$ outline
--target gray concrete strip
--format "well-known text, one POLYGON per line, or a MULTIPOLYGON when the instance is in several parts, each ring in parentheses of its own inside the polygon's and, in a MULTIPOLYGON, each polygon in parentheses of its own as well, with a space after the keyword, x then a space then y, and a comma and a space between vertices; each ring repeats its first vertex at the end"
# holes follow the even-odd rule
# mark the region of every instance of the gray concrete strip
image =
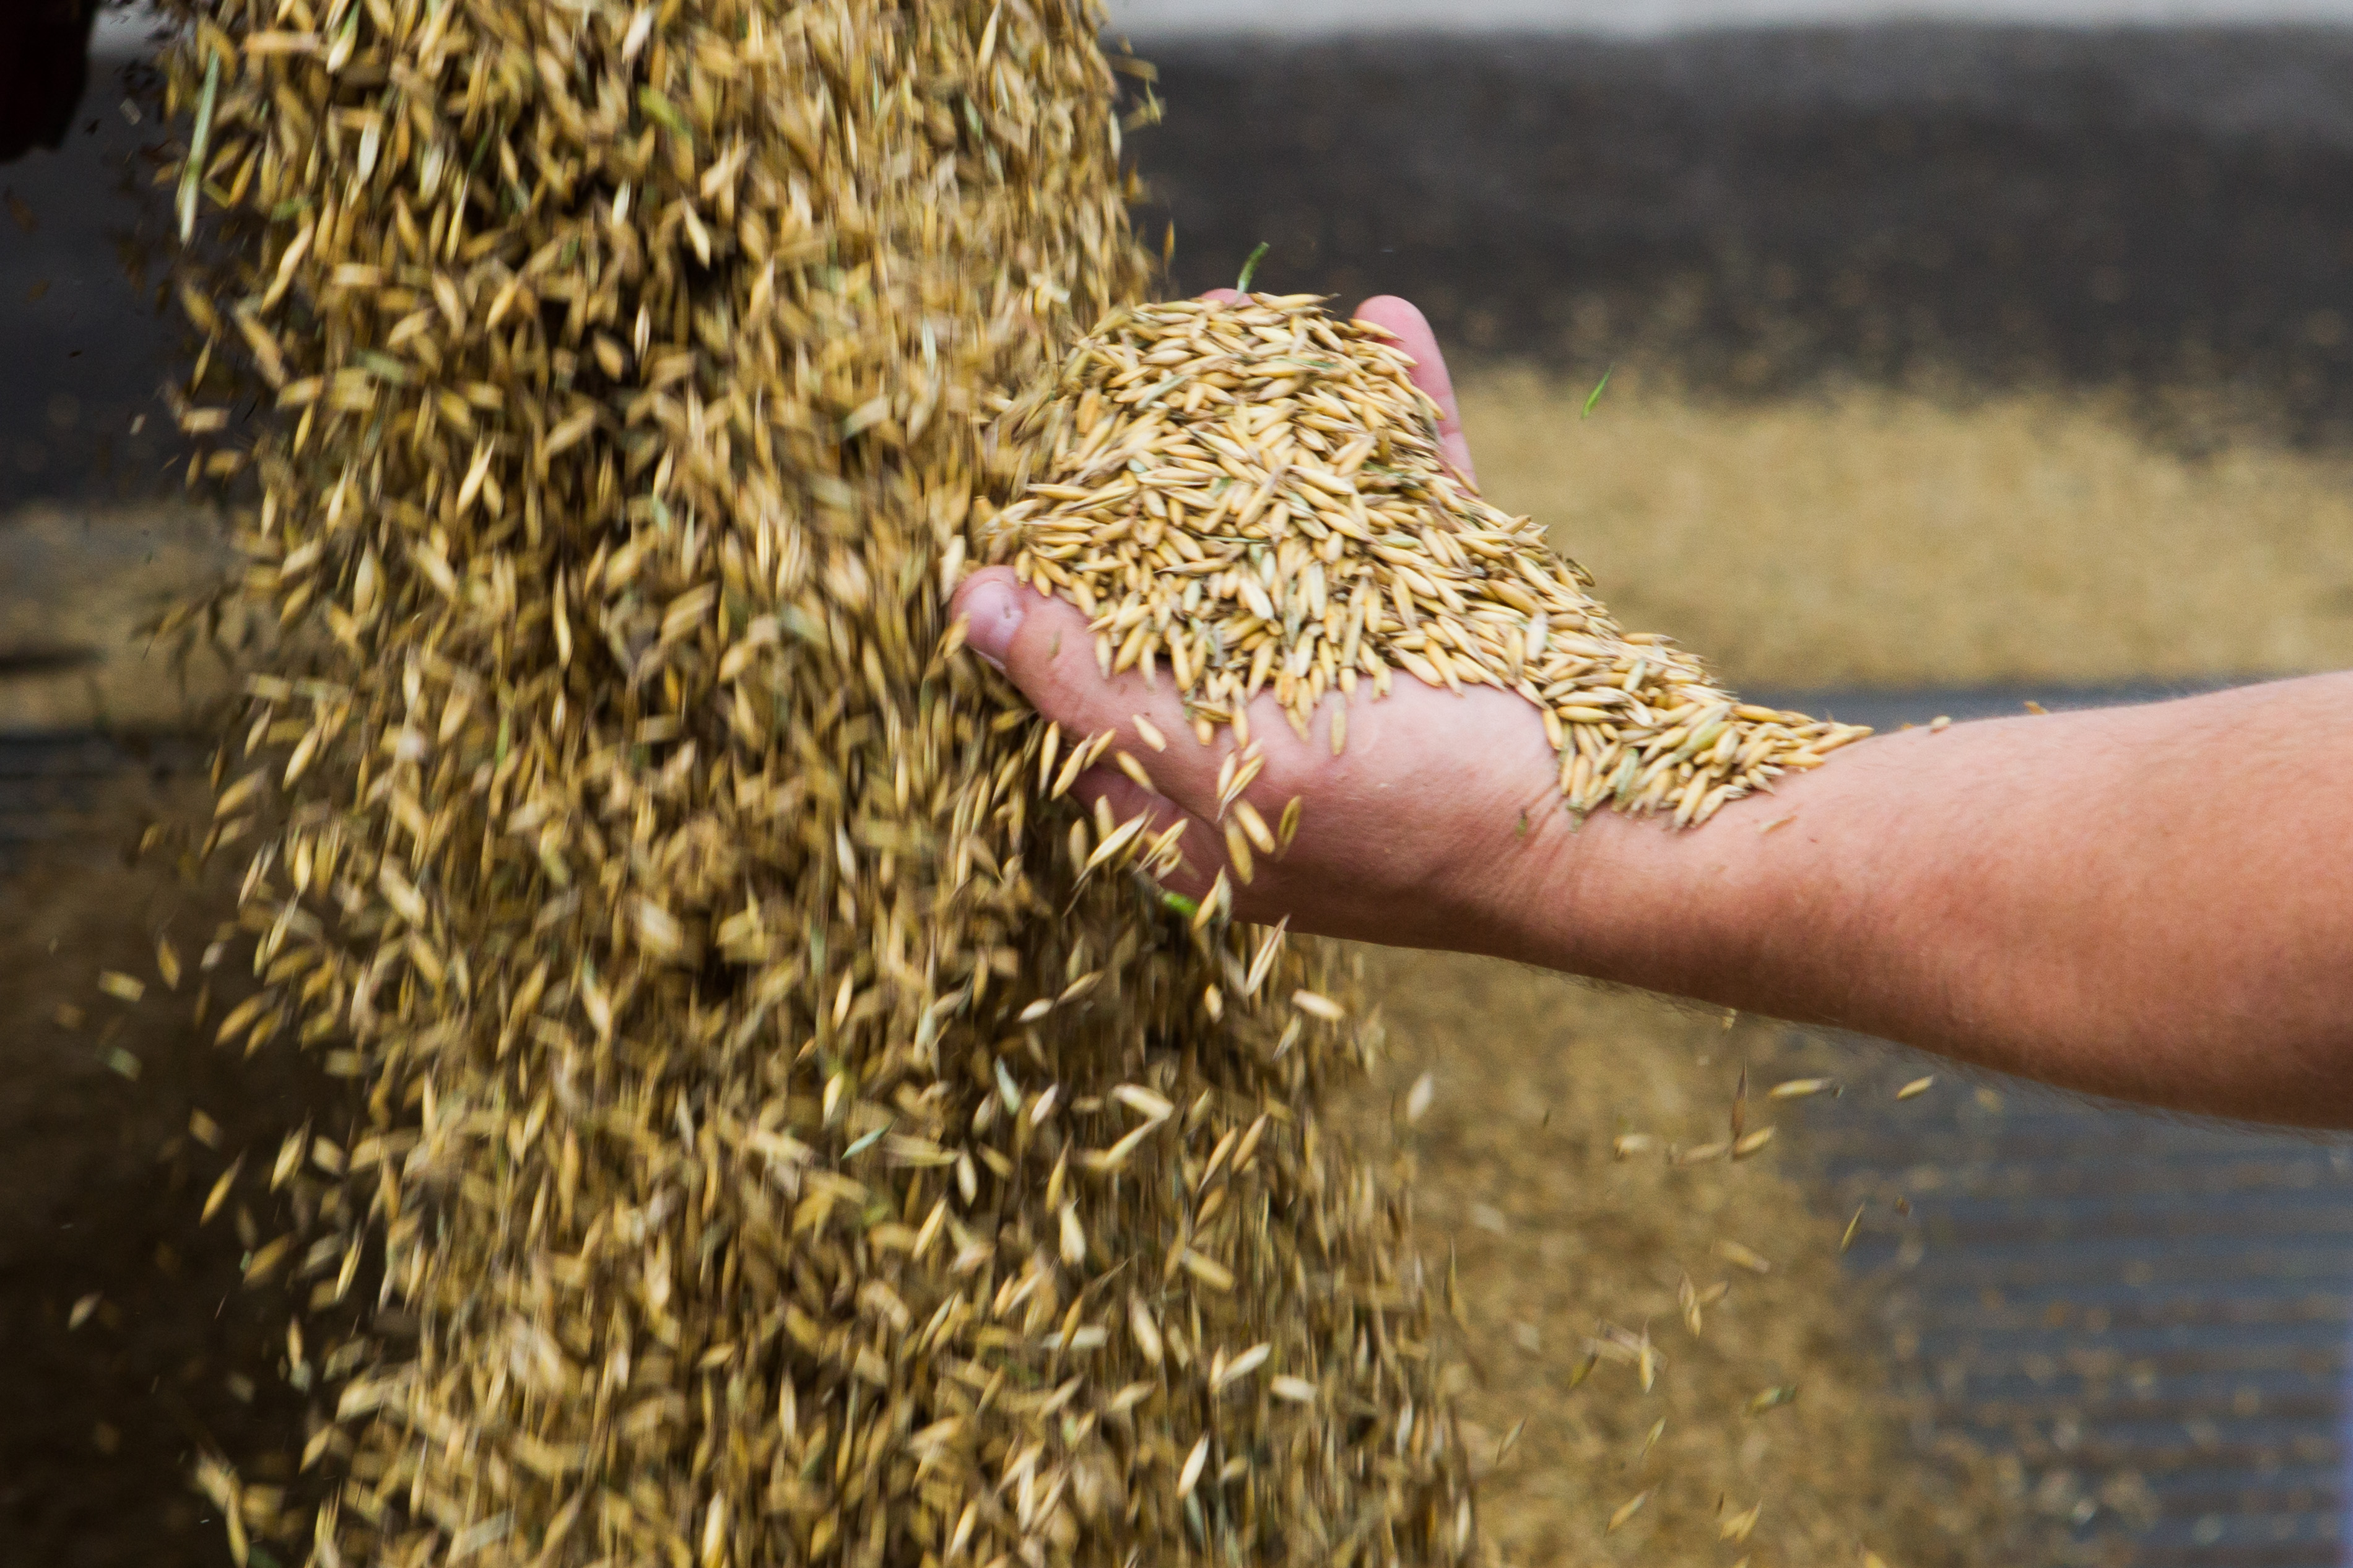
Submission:
POLYGON ((1227 33, 1328 36, 1388 31, 1479 33, 1519 31, 1577 32, 1636 36, 1730 27, 1844 26, 1927 20, 1976 24, 2009 22, 2070 26, 2353 22, 2353 0, 1295 0, 1275 6, 1260 0, 1114 0, 1110 10, 1113 27, 1142 37, 1227 33))
POLYGON ((1851 1041, 1846 1096, 1808 1103, 1802 1113, 1830 1201, 1863 1216, 1849 1266, 1878 1281, 1900 1389, 1914 1401, 1916 1432, 1931 1442, 1957 1437, 2015 1458, 2031 1507, 2067 1528, 2084 1559, 2203 1567, 2339 1568, 2342 1537, 2347 1300, 2353 1289, 2353 1151, 2345 1139, 2204 1124, 2083 1100, 1851 1041), (1928 1096, 1898 1103, 1895 1085, 1933 1069, 1939 1082, 1928 1096))

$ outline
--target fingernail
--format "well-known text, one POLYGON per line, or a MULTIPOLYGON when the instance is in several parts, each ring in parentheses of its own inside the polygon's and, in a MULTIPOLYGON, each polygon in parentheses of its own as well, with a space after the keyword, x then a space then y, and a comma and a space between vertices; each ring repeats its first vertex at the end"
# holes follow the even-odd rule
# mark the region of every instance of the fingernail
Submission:
POLYGON ((966 645, 1001 671, 1012 642, 1027 613, 1018 584, 993 576, 976 580, 965 592, 959 608, 967 619, 966 645))

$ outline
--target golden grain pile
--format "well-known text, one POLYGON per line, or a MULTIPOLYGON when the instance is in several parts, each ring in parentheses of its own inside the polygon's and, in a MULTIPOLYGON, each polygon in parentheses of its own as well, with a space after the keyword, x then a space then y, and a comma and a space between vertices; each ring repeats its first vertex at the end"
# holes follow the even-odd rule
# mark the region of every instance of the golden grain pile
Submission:
MULTIPOLYGON (((1099 664, 1109 674, 1166 659, 1205 743, 1269 685, 1302 735, 1328 691, 1354 692, 1360 675, 1386 696, 1393 668, 1456 692, 1474 683, 1518 692, 1537 708, 1561 762, 1560 786, 1570 809, 1672 810, 1676 826, 1695 824, 1788 772, 1809 769, 1868 731, 1740 703, 1667 637, 1621 632, 1577 564, 1553 552, 1537 523, 1492 507, 1443 465, 1436 407, 1410 381, 1411 363, 1377 326, 1332 318, 1318 297, 1251 295, 1231 301, 1175 301, 1124 308, 1069 353, 1049 394, 1008 422, 1042 471, 985 532, 992 559, 1009 560, 1022 580, 1069 597, 1095 619, 1099 664)), ((1345 704, 1332 704, 1328 742, 1335 754, 1345 746, 1345 704)))
POLYGON ((1075 876, 1089 825, 1038 795, 1039 728, 987 671, 945 645, 941 589, 1018 467, 987 422, 1147 277, 1124 219, 1117 85, 1091 0, 184 0, 165 75, 189 155, 169 177, 190 249, 183 301, 204 341, 180 413, 237 516, 243 595, 282 627, 222 763, 212 848, 243 860, 242 923, 259 992, 220 1023, 224 1043, 304 1042, 354 1089, 349 1124, 309 1127, 223 1180, 269 1183, 288 1224, 254 1247, 248 1277, 291 1281, 309 1309, 288 1335, 288 1375, 319 1400, 303 1461, 322 1505, 207 1469, 239 1557, 256 1532, 302 1535, 319 1564, 1427 1563, 1474 1549, 1464 1463, 1439 1385, 1437 1334, 1398 1199, 1340 1155, 1318 1120, 1318 1085, 1362 1049, 1314 956, 1272 934, 1176 921, 1130 878, 1075 876))
POLYGON ((1620 365, 1593 420, 1577 417, 1591 383, 1495 367, 1457 375, 1486 492, 1502 506, 1537 513, 1611 589, 1611 606, 1630 623, 1673 631, 1738 686, 1776 690, 2143 684, 2296 674, 2353 667, 2353 468, 2344 452, 2294 446, 2261 426, 2232 431, 2223 419, 2262 395, 2243 388, 2236 401, 2179 394, 2213 429, 2194 454, 2155 437, 2122 393, 2079 395, 2030 388, 1985 395, 1853 386, 1821 395, 1760 402, 1714 397, 1636 365, 1620 365))

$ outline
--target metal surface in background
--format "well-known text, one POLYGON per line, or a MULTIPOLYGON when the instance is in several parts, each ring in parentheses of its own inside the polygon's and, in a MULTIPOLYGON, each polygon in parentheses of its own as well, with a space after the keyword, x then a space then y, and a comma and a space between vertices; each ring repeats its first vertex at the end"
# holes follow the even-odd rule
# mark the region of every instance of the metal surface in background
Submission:
POLYGON ((17 870, 33 858, 106 853, 123 828, 116 787, 139 773, 156 782, 203 768, 209 749, 193 739, 174 736, 110 737, 82 732, 43 734, 0 734, 0 876, 17 870))
MULTIPOLYGON (((1857 1084, 1810 1118, 1833 1202, 1868 1207, 1850 1263, 1891 1281, 1887 1328, 1915 1398, 1924 1445, 1948 1434, 2018 1458, 2038 1510, 2067 1521, 2079 1540, 2106 1542, 2130 1568, 2338 1568, 2345 1561, 2347 1374, 2353 1321, 2353 1141, 2184 1121, 1987 1075, 1963 1079, 1944 1065, 1856 1042, 1857 1084), (1899 1083, 1935 1071, 1939 1086, 1914 1101, 1894 1100, 1899 1083)), ((2195 688, 2139 688, 1923 693, 1813 692, 1759 697, 1883 728, 2021 714, 2030 699, 2054 711, 2192 695, 2195 688)))
POLYGON ((1894 1102, 1883 1086, 1814 1118, 1833 1194, 1850 1208, 1869 1203, 1851 1263, 1893 1278, 1887 1318, 1925 1441, 1950 1434, 2019 1460, 2034 1505, 2134 1568, 2337 1568, 2343 1560, 2345 1383, 2353 1267, 2353 1151, 2343 1141, 2186 1123, 2010 1082, 1983 1089, 1999 1111, 1947 1075, 1939 1104, 1894 1102))

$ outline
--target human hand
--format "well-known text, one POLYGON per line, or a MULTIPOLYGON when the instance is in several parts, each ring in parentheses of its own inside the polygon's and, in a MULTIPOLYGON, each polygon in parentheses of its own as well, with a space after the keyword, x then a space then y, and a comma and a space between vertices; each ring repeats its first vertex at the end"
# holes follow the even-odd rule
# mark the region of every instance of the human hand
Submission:
MULTIPOLYGON (((976 572, 959 589, 955 608, 968 620, 967 644, 1000 667, 1038 710, 1075 739, 1106 731, 1153 782, 1149 791, 1106 759, 1081 777, 1074 790, 1091 810, 1100 799, 1123 824, 1145 812, 1154 836, 1183 820, 1183 866, 1165 881, 1170 890, 1198 900, 1226 869, 1237 917, 1268 923, 1287 916, 1300 931, 1410 946, 1440 946, 1550 959, 1530 926, 1529 914, 1558 901, 1571 823, 1559 803, 1558 763, 1535 709, 1517 695, 1474 685, 1458 695, 1404 678, 1379 700, 1363 684, 1352 698, 1334 690, 1300 734, 1269 691, 1250 709, 1248 739, 1226 730, 1198 740, 1172 683, 1131 671, 1108 680, 1099 673, 1087 617, 1071 603, 1024 588, 1006 568, 976 572), (1277 854, 1249 846, 1250 814, 1220 809, 1220 773, 1238 752, 1261 759, 1261 770, 1239 797, 1269 826, 1298 802, 1297 836, 1277 854), (1345 708, 1345 749, 1335 756, 1331 727, 1345 708)), ((1439 407, 1443 456, 1467 479, 1473 473, 1450 381, 1429 324, 1410 303, 1388 297, 1366 302, 1357 317, 1389 330, 1417 366, 1413 379, 1439 407)))
MULTIPOLYGON (((1298 731, 1271 690, 1246 710, 1247 729, 1194 732, 1172 682, 1099 676, 1088 616, 996 567, 973 574, 955 596, 967 638, 1074 741, 1109 731, 1150 784, 1100 763, 1075 785, 1082 802, 1157 834, 1179 826, 1184 863, 1163 882, 1197 900, 1229 875, 1236 917, 1339 937, 1494 954, 1767 1016, 1856 1030, 2076 1089, 2210 1114, 2351 1127, 2353 907, 2341 875, 2314 874, 2353 856, 2353 797, 2330 784, 2353 765, 2353 732, 2336 720, 2353 699, 2353 673, 2316 677, 2148 707, 1970 723, 1883 737, 1841 752, 1833 765, 1782 777, 1691 831, 1605 809, 1578 826, 1562 805, 1556 758, 1535 709, 1517 695, 1479 685, 1457 693, 1401 678, 1386 698, 1332 690, 1298 731), (1260 768, 1235 802, 1222 801, 1227 768, 1249 757, 1260 768), (1295 800, 1297 835, 1275 855, 1263 843, 1295 800), (1257 822, 1249 880, 1228 844, 1257 822), (1332 727, 1345 714, 1346 748, 1334 755, 1332 727)), ((1403 300, 1377 300, 1359 314, 1393 331, 1441 416, 1442 451, 1464 477, 1471 471, 1451 392, 1427 323, 1403 300)))

